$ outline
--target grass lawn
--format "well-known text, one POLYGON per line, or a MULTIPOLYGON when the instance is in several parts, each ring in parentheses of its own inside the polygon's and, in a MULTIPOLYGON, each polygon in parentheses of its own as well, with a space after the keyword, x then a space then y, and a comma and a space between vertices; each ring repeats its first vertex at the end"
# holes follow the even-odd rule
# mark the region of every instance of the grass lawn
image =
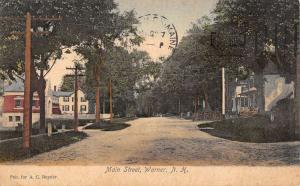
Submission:
MULTIPOLYGON (((22 137, 23 133, 22 131, 0 131, 0 140, 15 138, 22 137)), ((39 133, 39 130, 37 129, 32 129, 32 135, 35 135, 39 133)))
POLYGON ((0 163, 2 162, 14 160, 19 160, 28 158, 35 155, 57 149, 61 147, 66 146, 79 141, 87 137, 87 134, 83 132, 79 132, 69 131, 68 132, 55 134, 51 137, 45 136, 40 136, 32 138, 31 137, 31 142, 32 146, 30 151, 30 155, 26 154, 22 149, 22 139, 0 143, 0 163))
POLYGON ((235 141, 247 142, 260 143, 265 143, 285 141, 291 141, 292 139, 287 132, 287 127, 275 128, 271 130, 265 130, 271 125, 267 117, 260 116, 254 116, 256 117, 243 118, 231 119, 222 121, 218 121, 206 124, 201 124, 197 126, 203 131, 217 137, 223 138, 235 141))
MULTIPOLYGON (((45 132, 47 132, 47 123, 51 123, 53 127, 52 131, 56 133, 57 129, 62 129, 62 126, 65 125, 65 129, 73 129, 74 125, 73 123, 73 119, 46 119, 46 125, 45 132), (54 128, 55 126, 55 130, 54 128)), ((22 134, 22 128, 21 130, 7 131, 0 131, 0 140, 22 137, 23 133, 22 134)), ((39 122, 35 122, 35 124, 34 122, 31 131, 33 136, 40 133, 39 128, 39 122)), ((96 121, 92 119, 79 119, 79 126, 83 126, 87 124, 88 123, 92 123, 96 121)))
MULTIPOLYGON (((65 125, 66 129, 73 129, 73 124, 74 120, 72 119, 48 119, 47 118, 46 123, 52 123, 50 124, 55 125, 56 129, 62 129, 62 125, 65 125)), ((114 118, 113 121, 115 123, 124 123, 132 120, 136 118, 130 117, 124 117, 122 118, 114 118)), ((79 119, 79 126, 83 126, 89 123, 95 123, 95 119, 79 119)), ((108 121, 103 121, 103 120, 101 121, 106 122, 108 121)), ((37 123, 34 125, 38 125, 37 123)))
POLYGON ((113 131, 125 129, 125 128, 130 127, 130 124, 124 123, 119 122, 123 120, 119 119, 116 122, 114 119, 112 123, 111 123, 108 121, 101 121, 101 123, 95 123, 91 125, 84 128, 85 129, 99 129, 103 131, 113 131))

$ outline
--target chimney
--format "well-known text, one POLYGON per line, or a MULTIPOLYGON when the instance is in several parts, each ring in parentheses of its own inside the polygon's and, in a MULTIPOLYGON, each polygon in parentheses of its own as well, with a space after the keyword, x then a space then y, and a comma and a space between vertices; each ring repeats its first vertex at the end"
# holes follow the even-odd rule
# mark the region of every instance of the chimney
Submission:
POLYGON ((54 86, 54 91, 56 91, 56 86, 54 86))

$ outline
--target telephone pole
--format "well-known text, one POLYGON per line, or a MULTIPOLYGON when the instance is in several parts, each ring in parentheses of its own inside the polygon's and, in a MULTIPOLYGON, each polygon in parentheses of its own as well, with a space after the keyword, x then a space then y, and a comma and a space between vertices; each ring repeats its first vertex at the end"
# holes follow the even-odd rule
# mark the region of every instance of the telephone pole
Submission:
POLYGON ((74 75, 66 75, 69 76, 73 76, 75 77, 74 84, 74 131, 77 132, 78 132, 78 127, 79 123, 78 118, 78 76, 85 76, 81 74, 78 74, 78 72, 82 69, 79 67, 80 66, 76 64, 75 67, 69 67, 65 68, 68 70, 72 70, 74 71, 74 75))
MULTIPOLYGON (((297 49, 296 56, 296 76, 295 89, 295 93, 296 111, 296 118, 295 131, 295 135, 296 139, 300 140, 300 47, 296 48, 297 49)), ((296 28, 296 34, 295 43, 297 47, 298 45, 298 41, 300 33, 300 24, 298 24, 296 28)), ((298 10, 300 13, 300 6, 298 2, 298 10)), ((300 3, 300 0, 299 1, 300 3)))
POLYGON ((24 96, 24 118, 23 137, 23 149, 28 150, 30 147, 30 134, 31 116, 32 112, 30 107, 31 107, 30 93, 31 89, 31 81, 30 83, 31 77, 31 50, 31 16, 29 12, 27 12, 26 17, 26 31, 25 35, 26 39, 25 50, 25 77, 24 96))
MULTIPOLYGON (((60 17, 40 17, 42 16, 37 17, 31 16, 30 12, 27 12, 25 18, 25 32, 12 32, 11 35, 23 35, 25 34, 25 73, 24 92, 24 97, 23 124, 23 142, 22 146, 24 150, 25 151, 29 152, 30 148, 30 140, 31 132, 30 134, 32 112, 31 103, 31 69, 31 52, 32 46, 31 42, 32 34, 37 35, 43 34, 44 36, 52 32, 47 31, 39 32, 41 31, 36 32, 32 32, 31 29, 31 23, 36 20, 39 21, 60 21, 63 19, 60 17)), ((3 21, 17 20, 24 21, 24 17, 0 17, 0 20, 3 21)))
POLYGON ((225 116, 226 112, 226 89, 225 82, 226 84, 225 79, 225 69, 223 66, 222 71, 222 115, 225 116))

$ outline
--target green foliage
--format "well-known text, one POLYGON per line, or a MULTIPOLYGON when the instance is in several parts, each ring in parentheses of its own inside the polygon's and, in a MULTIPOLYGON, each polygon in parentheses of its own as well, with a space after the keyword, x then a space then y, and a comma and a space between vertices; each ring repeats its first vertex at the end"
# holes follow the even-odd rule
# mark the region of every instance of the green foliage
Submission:
MULTIPOLYGON (((61 58, 64 52, 69 53, 65 48, 72 48, 80 54, 87 60, 86 69, 87 73, 91 79, 96 80, 98 87, 100 83, 96 77, 98 76, 100 67, 105 60, 106 51, 117 43, 123 46, 127 46, 139 44, 143 39, 136 34, 136 25, 138 21, 135 17, 134 11, 130 11, 122 13, 117 9, 117 4, 112 0, 40 0, 34 1, 4 0, 0 0, 1 9, 0 16, 19 17, 24 17, 27 11, 36 17, 42 16, 43 17, 62 16, 62 21, 50 21, 32 20, 32 32, 44 31, 48 31, 50 34, 33 34, 32 41, 32 52, 33 68, 38 72, 32 76, 33 80, 37 80, 33 87, 37 89, 42 89, 46 87, 42 84, 45 76, 57 60, 61 58)), ((25 31, 25 20, 13 20, 6 21, 0 20, 0 77, 14 79, 14 75, 21 75, 24 71, 24 35, 12 35, 11 33, 15 31, 25 31)), ((63 90, 70 90, 72 86, 69 79, 63 85, 63 90)), ((88 98, 92 97, 92 90, 94 85, 90 84, 88 91, 88 98)))
MULTIPOLYGON (((213 12, 213 19, 207 16, 205 16, 195 22, 180 43, 173 56, 164 63, 159 83, 155 87, 152 92, 153 97, 156 97, 155 103, 164 101, 165 105, 158 104, 157 112, 172 112, 178 110, 179 104, 173 104, 184 100, 188 100, 188 105, 180 104, 184 111, 193 111, 192 102, 195 97, 206 100, 206 105, 209 104, 212 110, 217 110, 220 106, 221 75, 220 71, 222 67, 226 67, 226 73, 230 81, 236 78, 245 79, 253 72, 260 74, 270 63, 274 63, 281 75, 291 79, 295 73, 295 54, 297 41, 295 41, 295 26, 299 21, 299 2, 295 0, 272 0, 268 1, 252 0, 220 0, 213 12)), ((256 81, 259 92, 263 91, 263 81, 256 81)))
MULTIPOLYGON (((282 74, 295 73, 294 68, 296 45, 297 41, 295 41, 295 26, 299 21, 299 2, 295 0, 270 0, 266 1, 250 0, 227 0, 219 2, 214 12, 216 15, 215 24, 220 26, 221 29, 216 30, 221 34, 227 31, 227 42, 230 38, 229 35, 246 34, 246 45, 239 47, 242 57, 234 59, 235 63, 257 72, 261 71, 270 62, 274 63, 282 74)), ((227 51, 233 51, 235 47, 227 47, 227 51)))
MULTIPOLYGON (((62 82, 61 88, 60 86, 61 91, 74 91, 75 75, 64 75, 62 82)), ((87 87, 85 81, 86 77, 84 76, 83 75, 83 69, 84 69, 83 65, 78 62, 80 61, 75 61, 75 66, 77 66, 78 70, 78 75, 79 75, 77 80, 79 88, 85 92, 87 92, 87 87)))
POLYGON ((145 94, 146 92, 151 90, 160 73, 160 68, 161 64, 153 61, 146 52, 138 51, 135 50, 129 53, 128 51, 120 47, 116 47, 108 53, 106 66, 103 66, 103 76, 102 80, 107 82, 108 78, 111 78, 112 82, 113 93, 114 103, 114 111, 122 115, 129 114, 134 115, 140 109, 141 105, 138 98, 145 94))
POLYGON ((73 76, 66 76, 66 74, 63 78, 62 84, 60 89, 62 90, 60 91, 74 91, 74 85, 75 77, 73 76))
MULTIPOLYGON (((209 100, 218 99, 220 91, 220 87, 216 85, 221 81, 220 70, 224 65, 225 61, 216 54, 213 47, 211 46, 210 33, 214 28, 212 20, 207 17, 204 17, 193 24, 191 28, 179 44, 178 47, 173 55, 169 60, 164 62, 159 85, 154 90, 156 97, 161 99, 154 102, 168 102, 166 99, 170 101, 169 113, 173 109, 174 111, 178 101, 187 103, 187 105, 182 104, 185 111, 192 111, 193 109, 192 105, 193 97, 198 97, 209 100), (157 95, 161 93, 161 97, 157 95)), ((219 106, 217 102, 207 102, 213 109, 217 109, 219 106)), ((161 108, 160 112, 164 112, 168 109, 161 108)))

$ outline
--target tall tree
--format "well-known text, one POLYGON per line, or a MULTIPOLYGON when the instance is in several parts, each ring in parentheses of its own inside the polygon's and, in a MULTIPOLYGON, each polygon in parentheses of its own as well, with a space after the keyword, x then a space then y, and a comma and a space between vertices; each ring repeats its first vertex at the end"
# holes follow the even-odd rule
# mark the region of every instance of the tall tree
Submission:
MULTIPOLYGON (((96 122, 100 122, 100 91, 101 77, 100 79, 101 68, 103 67, 106 60, 107 52, 110 49, 117 43, 118 43, 122 46, 134 45, 139 44, 143 39, 137 35, 137 30, 136 26, 138 22, 133 11, 122 13, 116 12, 117 5, 113 3, 109 7, 110 14, 105 17, 105 22, 101 21, 97 24, 94 23, 97 18, 93 19, 91 25, 97 25, 90 28, 89 32, 82 37, 83 41, 80 46, 77 47, 76 51, 84 56, 84 58, 88 60, 86 64, 87 68, 87 73, 91 75, 94 79, 94 83, 96 100, 96 122)), ((102 19, 102 15, 99 15, 98 19, 102 19)))
MULTIPOLYGON (((63 16, 62 22, 46 21, 33 21, 32 28, 33 31, 47 31, 50 33, 33 37, 32 57, 33 61, 32 70, 32 91, 37 91, 40 99, 40 125, 41 129, 45 129, 45 92, 46 84, 45 77, 52 68, 56 61, 61 58, 65 48, 73 46, 82 47, 93 48, 95 53, 102 55, 105 47, 113 45, 116 38, 123 38, 122 35, 127 35, 135 31, 133 24, 137 22, 132 11, 121 14, 117 9, 116 3, 112 0, 76 0, 72 1, 66 0, 44 0, 30 1, 8 0, 0 0, 1 9, 0 16, 23 17, 27 11, 31 12, 33 16, 63 16)), ((1 75, 13 79, 15 75, 21 75, 24 70, 24 37, 11 34, 15 31, 24 31, 24 22, 16 19, 8 21, 1 21, 0 36, 1 36, 0 47, 1 60, 0 67, 2 71, 1 75)), ((95 63, 96 71, 103 60, 102 57, 89 63, 95 63)), ((130 42, 134 43, 136 38, 129 38, 130 42)), ((97 72, 92 74, 98 74, 97 72)))
MULTIPOLYGON (((232 35, 246 35, 246 42, 244 46, 240 47, 241 53, 245 56, 234 59, 234 62, 254 72, 256 87, 258 92, 257 101, 259 107, 259 111, 264 112, 264 83, 263 72, 268 63, 274 63, 281 74, 283 76, 288 80, 294 79, 295 71, 295 50, 297 41, 295 39, 295 26, 298 22, 298 17, 299 11, 297 8, 299 3, 295 0, 272 0, 268 1, 250 0, 227 0, 223 1, 219 1, 215 10, 216 17, 215 21, 217 25, 219 25, 221 35, 224 31, 232 35)), ((233 47, 227 47, 227 51, 232 51, 233 47)))
MULTIPOLYGON (((225 65, 224 60, 217 55, 211 45, 210 33, 214 27, 211 20, 207 17, 204 17, 196 22, 188 32, 188 36, 184 37, 173 55, 169 60, 164 63, 161 77, 161 81, 163 86, 162 93, 173 95, 171 99, 176 98, 171 102, 177 103, 177 111, 178 113, 182 111, 183 104, 183 100, 188 99, 191 104, 194 100, 194 105, 200 100, 204 100, 206 105, 205 109, 208 111, 219 109, 219 102, 215 102, 220 98, 220 86, 216 86, 220 81, 220 70, 223 65, 225 65)), ((189 103, 186 108, 190 111, 193 110, 189 103)))
MULTIPOLYGON (((75 77, 73 76, 65 75, 63 78, 61 88, 60 86, 61 91, 74 91, 74 85, 75 77)), ((85 81, 85 77, 79 76, 78 79, 79 88, 85 91, 86 91, 85 81)))
MULTIPOLYGON (((41 16, 46 17, 59 16, 65 10, 65 16, 68 16, 66 9, 64 10, 58 7, 59 1, 20 1, 14 0, 10 1, 4 0, 0 0, 1 7, 0 16, 8 16, 12 18, 12 21, 1 21, 0 35, 1 39, 0 45, 1 51, 1 60, 0 67, 2 70, 3 74, 12 79, 14 79, 16 75, 21 75, 24 70, 24 35, 14 35, 13 32, 20 31, 24 31, 25 28, 24 21, 15 18, 22 18, 28 10, 34 16, 41 16)), ((63 46, 69 46, 74 44, 73 40, 61 25, 61 23, 51 21, 33 20, 31 31, 38 32, 43 31, 49 33, 47 34, 34 35, 32 39, 32 67, 31 72, 32 74, 31 79, 32 85, 31 90, 32 92, 37 91, 40 99, 40 126, 43 131, 45 128, 45 92, 46 84, 45 77, 52 68, 58 59, 60 59, 63 53, 63 46)))

